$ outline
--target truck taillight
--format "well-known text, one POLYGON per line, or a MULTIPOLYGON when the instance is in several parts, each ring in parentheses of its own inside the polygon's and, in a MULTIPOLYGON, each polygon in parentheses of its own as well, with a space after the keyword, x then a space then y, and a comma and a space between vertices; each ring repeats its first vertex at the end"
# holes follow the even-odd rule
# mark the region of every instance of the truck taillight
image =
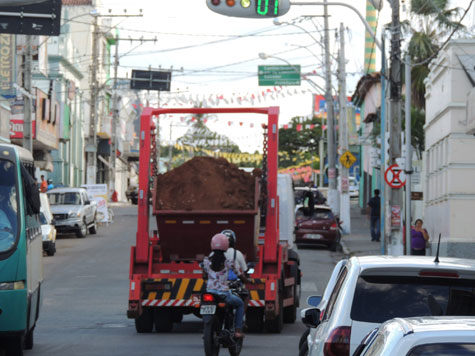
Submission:
POLYGON ((203 301, 206 302, 213 302, 214 300, 214 298, 212 294, 204 294, 203 297, 203 301))
POLYGON ((344 327, 340 327, 333 329, 330 335, 326 341, 324 347, 324 356, 350 356, 350 347, 351 327, 347 326, 342 326, 344 327))

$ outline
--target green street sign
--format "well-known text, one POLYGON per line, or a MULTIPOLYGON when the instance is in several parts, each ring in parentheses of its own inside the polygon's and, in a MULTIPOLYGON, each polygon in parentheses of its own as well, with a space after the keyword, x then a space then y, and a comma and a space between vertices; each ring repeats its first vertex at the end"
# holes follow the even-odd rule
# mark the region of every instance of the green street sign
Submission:
POLYGON ((301 69, 300 65, 270 65, 266 66, 258 66, 258 72, 259 86, 279 86, 292 85, 297 86, 301 84, 301 69))

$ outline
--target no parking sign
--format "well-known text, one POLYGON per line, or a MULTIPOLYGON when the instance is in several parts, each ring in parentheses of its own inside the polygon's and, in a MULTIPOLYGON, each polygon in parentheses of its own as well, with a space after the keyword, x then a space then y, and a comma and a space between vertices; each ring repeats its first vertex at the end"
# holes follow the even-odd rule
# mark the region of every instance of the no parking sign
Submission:
POLYGON ((384 177, 386 182, 391 188, 398 189, 403 187, 406 183, 405 174, 403 169, 396 164, 392 164, 385 172, 385 173, 384 177))

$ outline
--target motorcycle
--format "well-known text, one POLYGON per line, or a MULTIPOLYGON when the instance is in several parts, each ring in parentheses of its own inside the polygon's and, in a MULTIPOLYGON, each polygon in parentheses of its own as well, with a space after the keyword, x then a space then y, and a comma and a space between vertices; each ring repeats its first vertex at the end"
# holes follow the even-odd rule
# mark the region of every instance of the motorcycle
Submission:
MULTIPOLYGON (((205 356, 219 356, 219 351, 221 346, 228 349, 231 356, 239 356, 243 345, 243 338, 234 338, 234 311, 232 306, 225 302, 226 296, 207 292, 204 292, 201 297, 200 314, 202 315, 204 326, 204 336, 203 336, 205 352, 205 356)), ((230 291, 244 300, 246 299, 248 292, 240 281, 229 282, 230 291)))

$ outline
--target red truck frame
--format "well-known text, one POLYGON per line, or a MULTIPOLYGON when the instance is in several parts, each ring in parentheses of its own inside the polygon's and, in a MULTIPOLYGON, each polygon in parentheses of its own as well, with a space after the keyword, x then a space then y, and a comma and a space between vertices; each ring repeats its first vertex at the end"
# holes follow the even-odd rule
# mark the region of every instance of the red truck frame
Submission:
POLYGON ((206 230, 213 222, 221 224, 222 229, 229 228, 236 230, 239 237, 239 227, 249 222, 248 228, 253 229, 258 217, 257 198, 255 211, 206 211, 182 212, 160 211, 153 208, 153 213, 157 219, 158 231, 150 232, 150 182, 153 174, 151 169, 152 139, 157 129, 152 118, 165 114, 211 114, 240 113, 262 114, 268 116, 267 133, 267 177, 266 181, 267 209, 265 216, 265 228, 257 233, 259 241, 255 258, 255 270, 251 277, 254 282, 246 285, 250 292, 250 298, 246 314, 246 323, 250 331, 261 331, 264 327, 271 332, 280 332, 284 322, 294 323, 300 295, 300 275, 298 255, 288 247, 287 242, 279 240, 279 202, 277 192, 278 162, 278 107, 260 108, 145 108, 141 114, 140 139, 138 208, 138 226, 136 238, 136 245, 131 247, 128 317, 134 318, 137 332, 152 332, 154 327, 156 331, 170 331, 174 322, 180 322, 184 314, 192 313, 199 316, 200 295, 205 289, 200 263, 204 254, 196 254, 196 257, 184 261, 174 260, 166 250, 170 239, 165 240, 174 228, 184 229, 187 224, 196 223, 190 230, 206 235, 209 243, 212 233, 206 230))

